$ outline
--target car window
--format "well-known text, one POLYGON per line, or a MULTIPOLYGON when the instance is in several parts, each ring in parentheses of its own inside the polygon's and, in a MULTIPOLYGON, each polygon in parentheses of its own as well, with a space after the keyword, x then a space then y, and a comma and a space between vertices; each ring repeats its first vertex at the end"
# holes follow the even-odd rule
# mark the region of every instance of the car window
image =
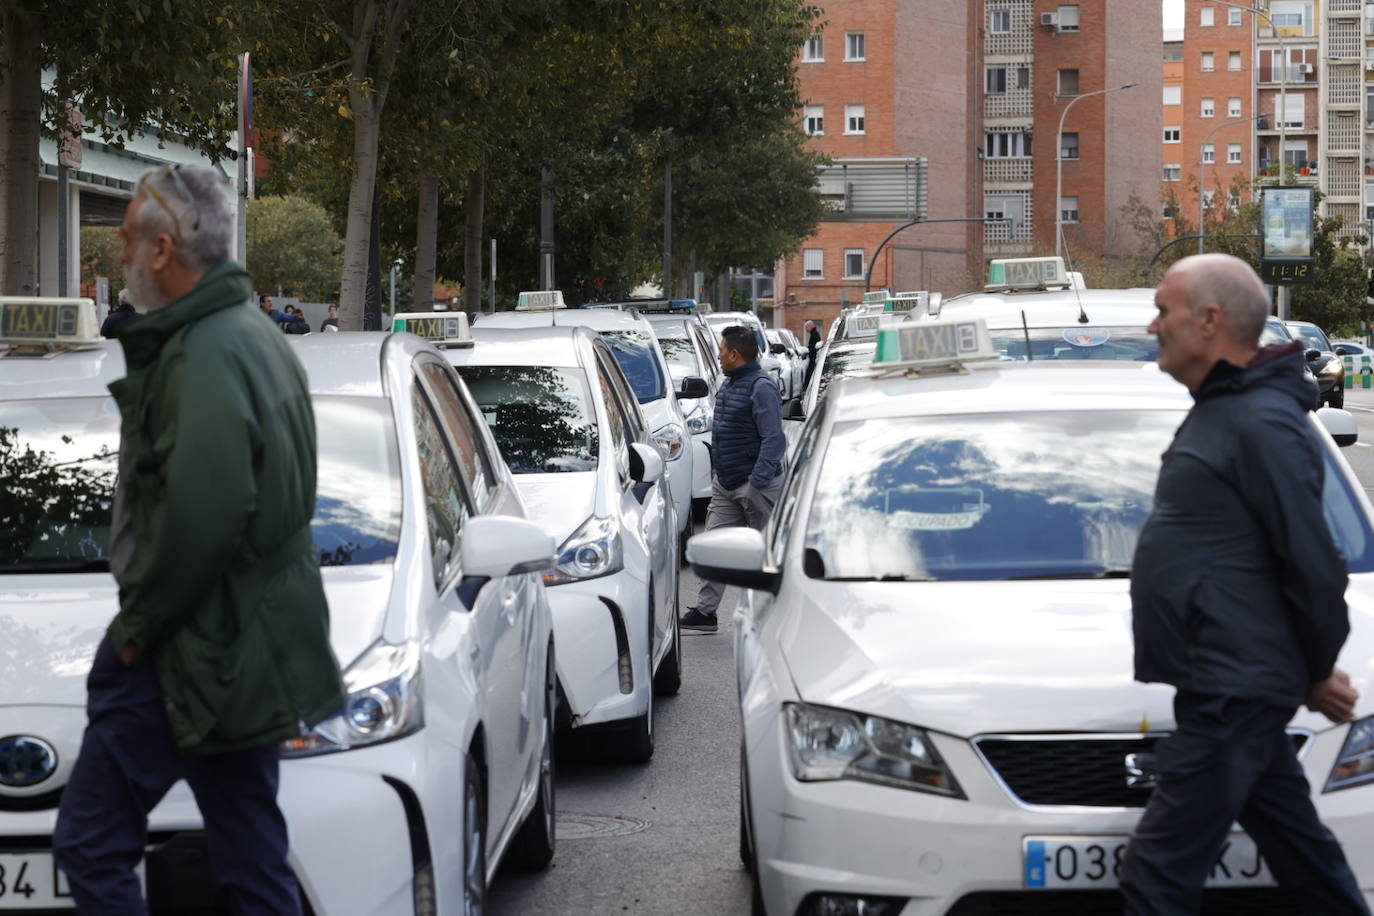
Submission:
POLYGON ((1054 328, 1012 328, 989 330, 993 345, 1003 360, 1026 361, 1028 342, 1031 361, 1055 360, 1157 361, 1157 339, 1142 326, 1130 327, 1076 327, 1054 328))
POLYGON ((1324 465, 1323 511, 1337 546, 1347 561, 1348 570, 1353 573, 1374 571, 1374 540, 1362 507, 1337 463, 1337 456, 1330 447, 1323 447, 1324 465))
POLYGON ((486 443, 477 426, 478 421, 472 414, 456 386, 449 366, 430 359, 420 358, 417 367, 436 408, 439 417, 452 439, 462 478, 473 497, 479 512, 487 509, 493 497, 497 478, 486 450, 486 443))
POLYGON ((820 376, 817 382, 817 397, 821 396, 832 382, 838 379, 870 368, 876 351, 876 342, 871 344, 859 344, 826 353, 822 362, 820 376))
POLYGON ((653 341, 648 334, 638 330, 604 331, 601 335, 608 346, 625 375, 639 403, 648 403, 663 398, 667 392, 667 387, 653 341))
POLYGON ((514 474, 570 472, 594 470, 598 464, 599 439, 595 414, 585 376, 581 369, 519 366, 489 367, 465 366, 458 370, 494 435, 503 457, 514 474))
POLYGON ((1325 351, 1331 351, 1331 346, 1323 331, 1316 326, 1295 324, 1287 326, 1296 338, 1303 342, 1305 346, 1325 351))
POLYGON ((1160 460, 1183 416, 1179 411, 1120 410, 913 417, 836 423, 825 449, 806 532, 808 576, 831 579, 955 579, 1074 578, 1127 573, 1138 535, 1151 507, 1160 460))
POLYGON ((1277 343, 1291 342, 1294 338, 1286 326, 1278 320, 1271 320, 1266 322, 1265 327, 1261 334, 1259 343, 1261 347, 1277 343))
MULTIPOLYGON (((118 408, 110 397, 94 398, 51 398, 0 402, 0 572, 108 571, 110 528, 120 434, 118 408)), ((353 565, 392 562, 396 555, 401 523, 401 501, 396 437, 390 402, 380 398, 316 397, 312 399, 317 437, 317 493, 311 532, 322 566, 353 565)))
POLYGON ((706 378, 710 381, 714 381, 720 374, 719 365, 708 335, 699 327, 693 327, 691 331, 697 344, 706 378))
POLYGON ((608 419, 608 433, 611 439, 612 449, 617 470, 622 484, 630 483, 628 451, 629 424, 606 367, 599 357, 596 369, 597 382, 600 388, 608 419))
POLYGON ((471 510, 449 442, 426 394, 418 383, 412 387, 412 404, 415 421, 414 426, 426 511, 426 517, 436 587, 441 586, 459 561, 462 530, 471 510))
POLYGON ((781 562, 802 494, 802 485, 806 470, 814 453, 820 430, 823 425, 824 409, 817 409, 807 420, 798 438, 787 467, 785 484, 778 498, 778 506, 770 518, 768 538, 772 563, 777 564, 781 562))
POLYGON ((678 328, 665 329, 656 332, 659 344, 669 367, 670 374, 676 377, 701 376, 702 372, 692 340, 683 333, 678 335, 678 328))
POLYGON ((647 441, 647 432, 638 405, 638 401, 616 359, 605 349, 597 349, 597 356, 617 398, 619 408, 623 417, 629 441, 647 441))

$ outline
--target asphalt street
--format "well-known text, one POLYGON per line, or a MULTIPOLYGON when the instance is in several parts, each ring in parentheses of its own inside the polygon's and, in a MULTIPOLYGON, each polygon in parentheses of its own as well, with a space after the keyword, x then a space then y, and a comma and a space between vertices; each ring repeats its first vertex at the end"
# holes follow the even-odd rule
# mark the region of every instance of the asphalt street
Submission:
MULTIPOLYGON (((557 757, 557 845, 553 864, 545 873, 525 874, 503 868, 491 887, 489 911, 495 914, 652 914, 656 916, 708 916, 749 913, 750 882, 738 859, 738 717, 730 611, 739 594, 731 588, 721 605, 721 627, 715 635, 684 632, 683 686, 677 697, 656 699, 656 749, 650 764, 632 767, 603 761, 595 736, 559 742, 557 757)), ((682 608, 695 603, 697 579, 684 570, 680 594, 682 608)))

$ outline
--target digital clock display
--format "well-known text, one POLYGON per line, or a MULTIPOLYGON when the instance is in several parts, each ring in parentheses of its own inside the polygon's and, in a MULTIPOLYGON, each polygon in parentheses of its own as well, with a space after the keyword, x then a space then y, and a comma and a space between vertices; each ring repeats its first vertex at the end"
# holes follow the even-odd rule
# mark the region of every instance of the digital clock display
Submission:
POLYGON ((1309 260, 1264 260, 1262 264, 1261 276, 1266 282, 1275 283, 1310 283, 1314 281, 1313 263, 1309 260))

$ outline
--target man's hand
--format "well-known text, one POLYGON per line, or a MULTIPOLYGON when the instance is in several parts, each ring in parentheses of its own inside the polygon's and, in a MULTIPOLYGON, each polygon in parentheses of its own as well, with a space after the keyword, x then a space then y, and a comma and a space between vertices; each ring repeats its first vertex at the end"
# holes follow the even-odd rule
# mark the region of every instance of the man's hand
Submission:
POLYGON ((131 641, 125 643, 119 650, 118 654, 121 661, 127 666, 133 665, 137 658, 138 652, 136 644, 131 641))
POLYGON ((1359 692, 1351 686, 1349 675, 1337 667, 1328 679, 1313 684, 1307 693, 1306 705, 1309 710, 1322 714, 1336 724, 1352 721, 1359 692))

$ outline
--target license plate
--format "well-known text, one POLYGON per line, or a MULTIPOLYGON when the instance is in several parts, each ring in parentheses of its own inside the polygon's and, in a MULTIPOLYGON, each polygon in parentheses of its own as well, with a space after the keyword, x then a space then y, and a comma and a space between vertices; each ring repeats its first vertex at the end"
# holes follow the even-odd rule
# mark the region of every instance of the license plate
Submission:
POLYGON ((48 852, 35 851, 31 852, 0 852, 0 911, 24 909, 75 909, 66 878, 55 866, 52 855, 48 852))
MULTIPOLYGON (((1028 889, 1087 888, 1114 888, 1118 886, 1129 836, 1034 836, 1023 838, 1024 887, 1028 889)), ((1205 883, 1210 887, 1266 886, 1275 884, 1253 840, 1243 833, 1237 832, 1229 835, 1205 883)))

